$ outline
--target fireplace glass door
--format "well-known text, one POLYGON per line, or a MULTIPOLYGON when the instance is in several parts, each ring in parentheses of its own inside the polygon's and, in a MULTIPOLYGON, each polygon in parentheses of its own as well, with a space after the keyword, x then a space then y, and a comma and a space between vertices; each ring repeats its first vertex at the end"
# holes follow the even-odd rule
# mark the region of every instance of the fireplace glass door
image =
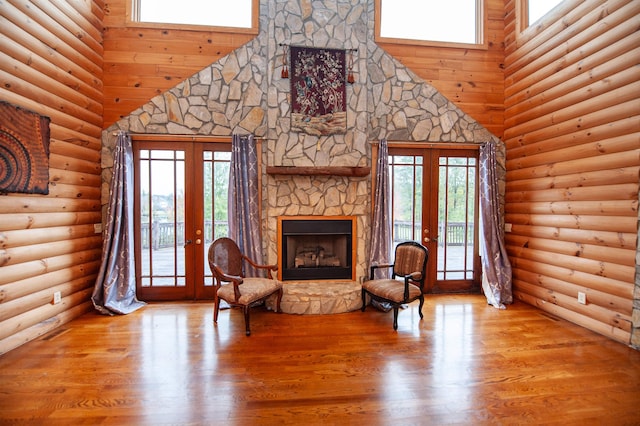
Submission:
POLYGON ((311 216, 287 217, 278 217, 279 259, 279 277, 283 280, 354 280, 354 247, 353 240, 355 223, 354 218, 341 216, 337 217, 311 216))

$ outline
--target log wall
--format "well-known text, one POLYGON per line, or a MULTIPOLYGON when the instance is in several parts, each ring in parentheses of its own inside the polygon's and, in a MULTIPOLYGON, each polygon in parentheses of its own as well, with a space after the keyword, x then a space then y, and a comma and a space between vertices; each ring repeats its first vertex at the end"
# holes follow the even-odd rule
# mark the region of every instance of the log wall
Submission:
POLYGON ((637 282, 638 258, 638 201, 640 161, 640 34, 640 2, 631 0, 568 0, 538 24, 519 32, 517 0, 506 0, 505 27, 505 124, 504 139, 507 149, 506 222, 512 224, 512 232, 506 234, 506 241, 513 268, 514 294, 516 298, 624 343, 640 347, 640 299, 640 288, 637 282), (578 303, 578 291, 586 294, 587 304, 578 303))
POLYGON ((102 34, 103 0, 1 0, 0 8, 0 99, 50 117, 50 146, 49 195, 8 194, 0 196, 0 355, 51 330, 92 309, 90 297, 100 264, 102 242, 100 230, 93 227, 101 222, 101 172, 100 163, 102 120, 102 86, 103 64, 102 34), (54 292, 61 292, 60 304, 52 304, 54 292))

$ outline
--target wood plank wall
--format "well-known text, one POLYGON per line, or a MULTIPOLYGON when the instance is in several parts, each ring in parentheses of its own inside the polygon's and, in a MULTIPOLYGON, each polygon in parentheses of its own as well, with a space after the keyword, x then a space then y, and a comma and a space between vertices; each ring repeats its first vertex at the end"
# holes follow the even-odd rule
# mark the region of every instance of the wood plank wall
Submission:
POLYGON ((160 25, 134 26, 127 24, 126 0, 113 0, 108 3, 104 21, 104 127, 107 127, 149 101, 153 97, 166 91, 254 38, 252 34, 228 32, 198 31, 164 28, 160 25))
POLYGON ((103 63, 102 34, 103 0, 0 0, 0 99, 51 117, 49 196, 12 194, 0 196, 0 355, 51 330, 92 309, 90 297, 100 264, 102 240, 94 225, 101 223, 101 172, 100 163, 102 120, 102 85, 103 63), (53 293, 61 292, 62 302, 53 306, 53 293))
POLYGON ((632 0, 567 0, 545 20, 521 33, 517 31, 517 0, 507 0, 506 5, 505 131, 504 138, 507 150, 506 222, 513 224, 512 232, 505 235, 514 274, 514 295, 521 300, 624 343, 630 342, 638 231, 638 200, 640 161, 640 34, 640 2, 632 0), (578 303, 578 292, 586 293, 587 305, 578 303))
POLYGON ((503 137, 504 107, 504 0, 484 0, 486 7, 485 29, 487 42, 487 49, 464 49, 452 47, 440 47, 385 43, 377 44, 422 78, 433 86, 446 97, 499 138, 503 137))

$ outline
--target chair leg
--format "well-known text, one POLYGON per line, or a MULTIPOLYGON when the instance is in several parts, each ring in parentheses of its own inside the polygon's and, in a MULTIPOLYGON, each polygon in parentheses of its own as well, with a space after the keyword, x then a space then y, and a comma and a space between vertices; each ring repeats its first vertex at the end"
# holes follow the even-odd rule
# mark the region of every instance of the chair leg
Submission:
POLYGON ((394 312, 394 316, 393 325, 394 330, 397 330, 398 326, 398 317, 399 307, 396 305, 394 305, 393 308, 394 312))
POLYGON ((277 294, 275 311, 276 313, 281 311, 280 308, 281 300, 283 296, 283 290, 284 289, 280 288, 277 294))
POLYGON ((214 323, 217 323, 219 311, 220 300, 216 292, 214 295, 214 323))
POLYGON ((250 315, 249 311, 250 307, 247 305, 246 304, 243 308, 244 314, 245 324, 246 332, 246 336, 250 336, 251 332, 250 331, 250 315))
POLYGON ((424 316, 423 315, 422 309, 424 304, 424 296, 425 295, 421 294, 419 300, 420 300, 419 305, 419 314, 421 319, 423 319, 424 316))
POLYGON ((361 294, 362 300, 362 304, 361 311, 364 312, 366 308, 366 290, 363 288, 362 287, 361 294))

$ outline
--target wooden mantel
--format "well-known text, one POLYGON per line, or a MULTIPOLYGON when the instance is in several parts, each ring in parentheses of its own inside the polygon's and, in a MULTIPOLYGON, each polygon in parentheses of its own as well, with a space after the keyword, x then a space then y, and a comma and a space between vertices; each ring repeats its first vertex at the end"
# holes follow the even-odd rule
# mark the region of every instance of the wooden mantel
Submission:
POLYGON ((329 166, 310 167, 290 166, 267 166, 267 173, 273 175, 318 175, 339 176, 362 177, 367 176, 370 172, 370 167, 329 166))

